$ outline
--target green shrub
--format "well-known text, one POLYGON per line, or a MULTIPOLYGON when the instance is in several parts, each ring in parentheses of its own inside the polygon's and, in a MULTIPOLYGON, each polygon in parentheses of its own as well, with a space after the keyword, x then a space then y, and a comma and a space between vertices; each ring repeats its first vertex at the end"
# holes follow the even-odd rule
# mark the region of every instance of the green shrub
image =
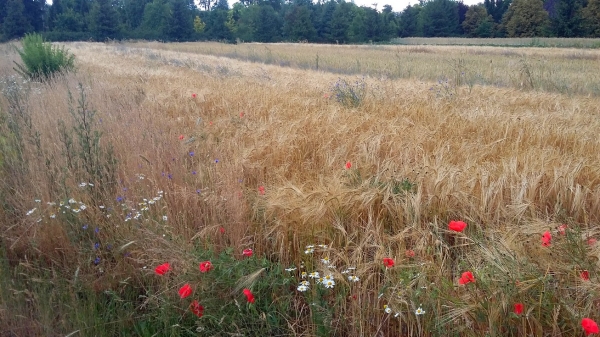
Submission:
POLYGON ((32 80, 44 81, 57 74, 65 73, 74 70, 74 55, 70 54, 64 47, 53 46, 49 43, 44 41, 43 37, 38 34, 27 34, 22 41, 23 48, 17 51, 21 57, 23 64, 14 63, 18 66, 14 69, 21 75, 32 80))

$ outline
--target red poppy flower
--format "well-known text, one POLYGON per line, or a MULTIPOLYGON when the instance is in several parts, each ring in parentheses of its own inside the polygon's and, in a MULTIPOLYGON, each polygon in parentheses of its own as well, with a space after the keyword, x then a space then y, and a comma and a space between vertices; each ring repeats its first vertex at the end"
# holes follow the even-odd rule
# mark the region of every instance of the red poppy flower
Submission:
POLYGON ((589 318, 583 318, 581 322, 582 328, 583 328, 586 335, 586 336, 591 334, 598 333, 599 333, 599 329, 597 324, 596 323, 596 322, 589 318))
POLYGON ((190 305, 190 310, 199 318, 203 316, 204 307, 202 305, 201 306, 197 300, 194 300, 190 305))
POLYGON ((260 195, 264 195, 265 193, 265 188, 264 186, 260 186, 258 187, 259 193, 260 195))
POLYGON ((246 289, 243 290, 243 292, 247 299, 249 303, 254 303, 255 301, 255 300, 254 296, 250 290, 246 288, 246 289))
POLYGON ((195 94, 194 92, 192 95, 193 98, 196 98, 197 96, 196 92, 195 94))
POLYGON ((415 256, 415 252, 412 250, 406 250, 405 255, 406 257, 411 258, 415 256))
POLYGON ((155 269, 155 273, 159 275, 163 275, 170 270, 170 265, 167 261, 167 263, 162 264, 156 267, 155 269))
POLYGON ((242 110, 239 115, 240 115, 240 118, 244 117, 244 113, 242 110))
POLYGON ((546 231, 542 236, 542 245, 546 247, 550 246, 552 237, 550 232, 548 231, 546 231))
POLYGON ((205 261, 200 263, 199 268, 201 272, 207 272, 211 270, 212 269, 212 265, 210 261, 205 261))
POLYGON ((565 224, 561 224, 563 225, 558 226, 557 230, 559 234, 564 235, 566 234, 566 231, 568 226, 565 224))
POLYGON ((587 244, 590 246, 592 246, 597 243, 597 239, 595 238, 590 238, 587 240, 587 244))
POLYGON ((515 303, 514 306, 514 313, 518 315, 521 315, 523 311, 524 307, 525 306, 521 303, 515 303))
POLYGON ((186 284, 180 288, 179 291, 179 295, 181 299, 185 298, 192 294, 192 289, 190 285, 188 284, 186 284))
POLYGON ((222 227, 220 227, 219 230, 220 233, 223 234, 225 233, 225 229, 222 227))
POLYGON ((391 258, 383 258, 383 263, 386 268, 389 268, 394 266, 395 264, 394 260, 391 258))
POLYGON ((251 257, 253 254, 253 253, 252 249, 244 249, 242 254, 247 257, 251 257))
POLYGON ((184 139, 184 135, 180 135, 179 138, 179 140, 183 140, 184 139))
POLYGON ((588 270, 584 270, 580 272, 580 276, 583 280, 588 281, 589 279, 589 272, 588 270))
POLYGON ((349 161, 347 161, 345 165, 346 170, 347 169, 350 169, 352 167, 352 163, 349 161))
POLYGON ((464 285, 475 281, 473 274, 469 271, 465 271, 461 276, 458 282, 459 284, 464 285))
POLYGON ((450 221, 448 228, 453 231, 460 232, 462 232, 467 226, 467 224, 465 222, 461 221, 450 221))

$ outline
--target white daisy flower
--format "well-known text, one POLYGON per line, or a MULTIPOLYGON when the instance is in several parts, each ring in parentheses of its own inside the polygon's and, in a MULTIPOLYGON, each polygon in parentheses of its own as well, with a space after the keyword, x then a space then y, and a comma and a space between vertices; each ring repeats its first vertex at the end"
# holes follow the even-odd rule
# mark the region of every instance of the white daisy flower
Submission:
POLYGON ((26 213, 26 216, 28 216, 32 214, 37 208, 34 208, 30 210, 26 213))
POLYGON ((165 215, 162 217, 163 221, 167 221, 168 219, 167 215, 165 215))
POLYGON ((83 182, 79 184, 79 187, 83 188, 84 187, 88 184, 84 182, 83 182))
POLYGON ((385 313, 389 314, 393 311, 392 310, 388 305, 384 305, 384 309, 385 313))
POLYGON ((356 276, 350 275, 352 276, 348 276, 348 280, 352 282, 358 282, 360 280, 358 276, 356 276))
POLYGON ((38 199, 33 200, 37 203, 41 203, 41 201, 42 200, 38 199))
POLYGON ((290 267, 292 268, 286 268, 285 271, 292 272, 290 271, 294 271, 298 268, 294 267, 290 267))
POLYGON ((55 214, 51 214, 50 217, 51 218, 53 219, 57 217, 56 216, 55 214))
POLYGON ((308 290, 309 289, 308 286, 303 285, 299 285, 297 288, 298 291, 300 292, 304 292, 308 290))
POLYGON ((325 257, 321 259, 321 262, 325 264, 329 264, 330 262, 329 257, 325 257))
POLYGON ((422 315, 426 313, 425 310, 424 310, 420 307, 415 311, 415 315, 422 315))
POLYGON ((307 272, 303 271, 301 274, 301 278, 306 278, 308 274, 307 272))
POLYGON ((309 248, 307 249, 306 249, 304 253, 307 254, 312 254, 314 252, 314 248, 309 248))
POLYGON ((303 281, 302 282, 301 280, 300 285, 308 286, 306 287, 310 286, 310 282, 305 280, 303 281))
POLYGON ((318 278, 320 277, 319 272, 313 272, 308 275, 311 278, 318 278))
POLYGON ((74 204, 78 202, 74 199, 72 198, 68 200, 69 205, 70 204, 74 204))
POLYGON ((324 282, 324 286, 327 288, 333 288, 335 286, 335 282, 333 280, 329 280, 324 282))

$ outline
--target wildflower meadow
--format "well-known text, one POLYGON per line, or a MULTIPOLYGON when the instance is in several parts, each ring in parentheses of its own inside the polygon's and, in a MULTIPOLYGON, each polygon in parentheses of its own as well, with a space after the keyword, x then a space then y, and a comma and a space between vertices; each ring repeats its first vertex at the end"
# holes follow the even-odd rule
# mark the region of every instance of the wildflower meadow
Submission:
POLYGON ((595 78, 587 82, 576 64, 585 65, 587 74, 598 73, 599 50, 577 51, 586 57, 569 59, 576 52, 558 48, 548 49, 554 73, 538 72, 539 49, 463 46, 463 61, 449 59, 455 48, 424 46, 422 65, 409 75, 386 73, 390 61, 412 60, 418 52, 413 45, 407 55, 394 46, 358 47, 281 44, 269 46, 271 62, 227 56, 232 48, 263 48, 259 44, 232 46, 215 44, 79 43, 60 45, 74 65, 64 72, 30 78, 12 68, 21 61, 17 43, 0 46, 0 336, 600 336, 600 228, 600 98, 595 78), (303 66, 301 56, 319 53, 320 69, 303 66))

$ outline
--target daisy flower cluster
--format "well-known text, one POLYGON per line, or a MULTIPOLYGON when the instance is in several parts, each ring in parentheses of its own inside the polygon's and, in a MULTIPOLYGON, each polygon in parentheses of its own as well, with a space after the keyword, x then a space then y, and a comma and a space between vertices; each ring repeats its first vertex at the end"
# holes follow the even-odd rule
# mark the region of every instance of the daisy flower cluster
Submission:
MULTIPOLYGON (((316 286, 320 286, 326 289, 333 289, 336 285, 336 281, 334 273, 337 273, 335 264, 330 260, 331 248, 327 245, 321 244, 317 245, 312 244, 305 246, 304 254, 313 258, 301 264, 299 274, 300 280, 296 289, 299 292, 306 292, 311 289, 312 283, 316 286), (312 271, 307 270, 307 265, 313 266, 312 271), (315 254, 321 254, 318 256, 315 254)), ((360 278, 354 274, 356 267, 348 267, 343 269, 339 274, 344 275, 350 283, 360 282, 360 278)), ((288 272, 293 272, 299 269, 296 266, 285 269, 288 272)))

